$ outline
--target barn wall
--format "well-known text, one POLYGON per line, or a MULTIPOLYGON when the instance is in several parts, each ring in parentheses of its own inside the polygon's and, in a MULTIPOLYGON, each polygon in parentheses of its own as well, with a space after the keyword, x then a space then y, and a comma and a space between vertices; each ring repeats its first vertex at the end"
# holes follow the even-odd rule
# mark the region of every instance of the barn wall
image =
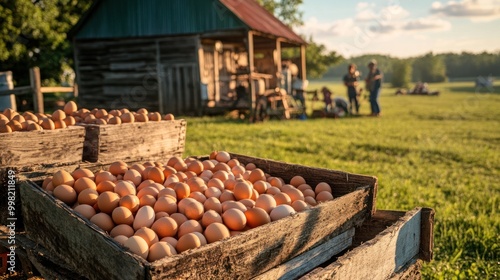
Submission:
POLYGON ((201 110, 199 73, 198 69, 197 48, 198 37, 192 36, 188 37, 154 38, 121 39, 93 41, 75 41, 75 56, 79 89, 79 105, 89 108, 97 107, 111 109, 126 107, 132 109, 136 109, 144 107, 150 110, 167 112, 177 114, 190 114, 197 113, 201 110))

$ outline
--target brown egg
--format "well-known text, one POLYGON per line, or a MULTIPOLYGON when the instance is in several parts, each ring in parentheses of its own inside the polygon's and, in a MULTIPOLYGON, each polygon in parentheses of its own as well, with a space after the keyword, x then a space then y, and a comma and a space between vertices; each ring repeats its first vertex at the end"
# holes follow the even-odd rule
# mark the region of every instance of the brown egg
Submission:
POLYGON ((279 179, 281 178, 275 177, 269 177, 267 180, 268 183, 272 186, 279 188, 281 188, 283 184, 282 180, 279 179))
POLYGON ((148 168, 144 171, 146 172, 145 179, 149 179, 152 180, 157 183, 162 184, 165 180, 165 176, 163 172, 160 168, 156 167, 150 167, 152 168, 148 168))
POLYGON ((228 190, 224 190, 219 198, 219 201, 220 199, 221 203, 227 201, 234 201, 235 199, 234 193, 233 192, 228 190))
POLYGON ((3 115, 9 119, 9 121, 13 117, 18 114, 16 111, 10 108, 6 108, 3 112, 3 115))
POLYGON ((88 169, 83 168, 79 168, 75 170, 71 173, 71 174, 74 179, 74 180, 78 180, 78 179, 83 177, 87 177, 93 180, 94 180, 95 176, 93 172, 88 169))
POLYGON ((151 229, 146 227, 142 227, 136 231, 134 235, 136 236, 140 236, 141 237, 147 242, 148 246, 150 246, 158 242, 159 240, 159 239, 156 233, 151 229))
MULTIPOLYGON (((21 115, 16 115, 11 119, 14 120, 22 124, 22 123, 26 122, 25 118, 21 115)), ((23 128, 25 128, 24 126, 23 128)))
POLYGON ((140 256, 146 260, 149 252, 149 248, 147 243, 142 237, 138 236, 132 236, 124 242, 123 246, 129 248, 131 252, 132 252, 140 256))
POLYGON ((117 242, 122 245, 128 240, 128 237, 123 235, 118 235, 113 238, 116 242, 117 242))
POLYGON ((175 120, 175 119, 174 115, 169 113, 168 115, 167 113, 164 117, 164 120, 171 121, 175 120))
POLYGON ((94 114, 96 118, 100 119, 105 118, 108 114, 106 110, 104 109, 98 109, 94 114))
POLYGON ((94 216, 96 213, 95 209, 91 206, 86 204, 80 204, 74 208, 74 212, 75 211, 79 213, 86 218, 90 220, 92 216, 94 216))
POLYGON ((52 182, 52 176, 49 176, 45 178, 42 183, 42 189, 46 189, 47 185, 52 182))
POLYGON ((291 178, 293 179, 290 180, 290 184, 296 187, 297 187, 302 184, 305 184, 306 183, 305 179, 301 176, 299 175, 297 175, 291 178))
POLYGON ((284 204, 276 206, 271 212, 270 215, 271 220, 274 221, 287 217, 295 213, 297 213, 296 212, 292 206, 285 204, 284 204))
POLYGON ((65 124, 64 120, 56 120, 55 119, 54 124, 55 129, 62 129, 67 127, 66 122, 65 124))
POLYGON ((177 212, 177 206, 176 202, 172 197, 168 196, 159 196, 154 206, 154 210, 156 213, 159 212, 165 212, 169 214, 173 214, 173 213, 177 212))
POLYGON ((133 214, 127 207, 121 206, 117 206, 112 212, 112 218, 115 224, 124 224, 131 225, 133 224, 134 218, 133 214))
POLYGON ((218 171, 223 171, 228 174, 231 173, 231 169, 227 164, 222 162, 218 162, 214 167, 213 170, 214 174, 218 171))
POLYGON ((142 181, 137 187, 137 192, 138 192, 144 188, 151 186, 153 184, 154 184, 156 183, 152 180, 147 179, 147 180, 142 181))
POLYGON ((174 164, 173 167, 177 172, 182 172, 187 170, 187 165, 183 162, 178 162, 174 164))
POLYGON ((256 165, 253 163, 249 163, 245 165, 245 169, 248 170, 252 170, 256 169, 256 165))
POLYGON ((125 162, 121 161, 118 161, 111 163, 108 170, 109 170, 110 173, 116 176, 117 175, 123 174, 128 170, 128 166, 125 162))
POLYGON ((194 232, 203 232, 202 226, 201 225, 198 221, 194 220, 187 220, 187 221, 181 224, 178 229, 177 235, 179 238, 186 234, 194 232))
POLYGON ((68 116, 63 120, 66 126, 71 126, 76 124, 76 119, 72 116, 68 116))
POLYGON ((158 197, 159 191, 156 187, 149 185, 151 186, 146 187, 141 189, 137 194, 138 197, 141 198, 145 195, 150 195, 154 197, 154 198, 158 197))
POLYGON ((128 238, 134 235, 134 230, 130 225, 124 224, 118 224, 120 225, 116 225, 109 233, 111 237, 116 237, 120 235, 125 236, 128 238))
POLYGON ((178 242, 178 240, 176 238, 172 237, 165 237, 161 239, 160 242, 163 241, 168 243, 174 247, 175 248, 178 242))
POLYGON ((150 121, 161 121, 161 117, 162 118, 160 113, 156 112, 152 112, 148 114, 148 117, 150 121))
POLYGON ((285 184, 280 188, 281 192, 285 192, 290 190, 297 189, 297 188, 290 184, 285 184))
POLYGON ((308 196, 315 198, 316 194, 315 193, 312 189, 306 189, 302 192, 304 196, 304 198, 308 196))
POLYGON ((185 183, 178 182, 180 183, 175 183, 173 188, 175 191, 178 199, 181 199, 189 197, 190 193, 190 186, 185 183))
POLYGON ((285 204, 290 205, 291 203, 292 202, 290 197, 285 193, 279 193, 274 195, 274 199, 276 200, 276 204, 279 205, 285 204))
POLYGON ((194 191, 196 192, 191 192, 189 197, 194 199, 202 204, 206 201, 207 198, 206 197, 204 194, 198 191, 194 191))
POLYGON ((204 195, 208 198, 213 197, 218 198, 220 197, 222 193, 221 190, 215 187, 209 187, 204 193, 204 195))
POLYGON ((304 200, 304 196, 302 192, 299 190, 294 188, 286 191, 285 192, 290 198, 292 203, 298 200, 304 200))
POLYGON ((118 194, 117 194, 113 192, 107 191, 102 193, 101 193, 97 199, 97 204, 100 210, 105 213, 110 214, 111 214, 113 210, 117 207, 118 207, 120 198, 118 194))
POLYGON ((127 108, 123 108, 119 110, 121 114, 128 113, 130 112, 127 108))
POLYGON ((189 219, 196 220, 200 220, 203 215, 204 211, 204 207, 203 204, 197 201, 191 201, 186 204, 185 209, 183 214, 189 219))
POLYGON ((101 212, 94 215, 90 220, 90 221, 98 226, 98 227, 107 232, 110 232, 113 228, 115 226, 113 222, 111 217, 108 214, 104 213, 101 212))
POLYGON ((211 243, 230 237, 230 233, 229 230, 224 224, 220 223, 213 223, 206 227, 204 234, 208 243, 211 243))
POLYGON ((204 192, 207 188, 207 187, 204 180, 202 178, 198 177, 191 177, 193 178, 189 178, 186 182, 190 188, 190 192, 204 192))
POLYGON ((331 195, 332 191, 331 187, 328 183, 322 182, 321 182, 317 184, 314 190, 315 190, 315 193, 318 194, 323 191, 326 191, 330 193, 331 195))
POLYGON ((78 110, 77 105, 74 101, 70 101, 66 103, 64 107, 64 111, 66 115, 70 115, 78 110))
POLYGON ((177 252, 181 253, 190 249, 194 249, 199 247, 201 246, 201 242, 199 238, 196 234, 192 233, 187 233, 189 234, 184 235, 178 239, 178 244, 177 242, 176 248, 177 252))
POLYGON ((144 195, 139 199, 140 203, 140 207, 146 206, 147 205, 153 207, 155 207, 154 206, 156 202, 156 198, 154 196, 150 195, 144 195))
POLYGON ((317 202, 314 197, 306 196, 304 200, 308 205, 315 206, 317 205, 317 202))
POLYGON ((268 188, 269 187, 267 182, 262 180, 259 180, 253 183, 253 188, 260 194, 265 194, 268 188))
POLYGON ((211 197, 207 199, 204 204, 204 211, 213 210, 220 214, 222 213, 222 205, 220 201, 215 197, 211 197))
POLYGON ((173 237, 177 235, 177 232, 179 227, 177 223, 173 218, 169 217, 162 217, 154 222, 151 228, 151 229, 155 231, 159 238, 169 237, 173 237))
POLYGON ((120 117, 119 116, 117 117, 112 117, 108 120, 108 124, 114 125, 118 125, 122 123, 122 121, 120 117))
POLYGON ((147 115, 145 114, 140 113, 136 113, 135 115, 134 113, 135 122, 148 122, 149 120, 147 115))
POLYGON ((164 217, 169 217, 170 215, 166 212, 156 212, 155 215, 155 221, 156 221, 161 218, 164 217))
POLYGON ((81 177, 83 178, 80 178, 75 181, 73 186, 77 193, 79 193, 86 189, 91 189, 96 190, 96 185, 94 181, 90 178, 86 177, 81 177))
POLYGON ((264 172, 260 169, 258 168, 252 170, 249 176, 249 181, 253 183, 257 182, 257 181, 261 180, 265 181, 266 179, 264 172))
POLYGON ((234 197, 238 200, 246 199, 250 199, 252 196, 253 189, 251 185, 249 183, 245 182, 241 181, 243 182, 237 182, 234 187, 233 194, 234 192, 234 197))
POLYGON ((196 235, 197 235, 200 240, 201 244, 201 246, 206 245, 207 243, 207 241, 204 235, 202 234, 204 233, 196 232, 192 232, 196 235))
POLYGON ((123 180, 131 181, 135 186, 139 186, 143 179, 142 175, 138 170, 131 168, 125 172, 123 176, 123 180))
POLYGON ((91 205, 93 206, 96 202, 97 204, 97 199, 99 195, 99 194, 96 190, 91 188, 89 188, 82 190, 78 195, 78 203, 81 204, 86 204, 91 205))
POLYGON ((34 123, 38 123, 38 117, 34 114, 30 112, 25 112, 24 111, 23 116, 26 121, 30 120, 36 122, 34 123))
POLYGON ((0 126, 0 133, 11 133, 13 132, 11 127, 7 125, 3 124, 1 125, 0 126))
POLYGON ((147 115, 148 114, 148 110, 145 108, 141 108, 137 110, 136 113, 145 114, 147 115))
POLYGON ((281 193, 281 190, 279 188, 275 187, 271 186, 273 187, 269 187, 266 192, 266 194, 267 194, 275 195, 281 193))
POLYGON ((149 250, 148 259, 149 262, 153 262, 168 256, 176 255, 177 253, 176 249, 170 244, 166 242, 161 241, 152 245, 149 250))
POLYGON ((122 206, 128 208, 132 213, 136 213, 139 208, 140 204, 140 201, 138 197, 134 195, 126 195, 122 197, 121 197, 119 202, 119 206, 122 206))
POLYGON ((174 189, 169 188, 165 188, 161 190, 160 190, 158 194, 158 197, 169 196, 176 201, 177 201, 177 196, 174 189))
POLYGON ((39 131, 44 129, 39 125, 36 123, 29 123, 27 126, 26 130, 29 131, 39 131))
POLYGON ((229 153, 225 151, 218 151, 215 157, 216 160, 220 162, 224 162, 224 163, 228 162, 231 158, 229 153))
POLYGON ((118 110, 114 109, 108 112, 110 113, 107 114, 114 116, 120 116, 122 113, 118 110))
POLYGON ((134 123, 135 121, 135 117, 133 113, 127 112, 125 113, 123 113, 120 117, 122 123, 134 123))
POLYGON ((176 173, 177 173, 177 170, 174 170, 176 169, 170 166, 166 165, 163 167, 163 171, 165 178, 167 178, 176 173))
POLYGON ((56 187, 62 184, 73 186, 75 181, 74 179, 69 172, 63 170, 59 170, 53 174, 52 182, 55 187, 56 187))
POLYGON ((291 205, 294 209, 295 211, 300 212, 309 209, 309 207, 305 201, 301 200, 297 200, 291 203, 293 204, 291 205))
POLYGON ((77 194, 75 190, 70 186, 65 184, 61 184, 54 188, 53 195, 68 205, 71 205, 76 202, 77 198, 77 194))
POLYGON ((229 209, 234 208, 239 210, 243 212, 245 212, 247 209, 247 207, 242 203, 238 201, 239 202, 233 201, 226 201, 222 203, 222 211, 225 212, 229 209))
POLYGON ((54 121, 63 120, 66 118, 66 113, 62 110, 56 110, 52 115, 51 119, 54 121))
POLYGON ((319 202, 324 202, 328 201, 333 200, 333 197, 331 193, 327 191, 320 191, 316 196, 316 200, 319 204, 319 202))
POLYGON ((102 170, 95 173, 95 182, 98 186, 101 182, 105 181, 109 181, 114 182, 117 180, 116 177, 109 172, 107 171, 102 171, 102 170))
POLYGON ((96 187, 96 189, 100 194, 107 191, 114 192, 115 184, 114 182, 108 181, 101 181, 96 187))
POLYGON ((203 165, 201 161, 197 160, 195 160, 187 165, 187 170, 190 171, 194 172, 197 175, 201 174, 203 171, 203 165))
POLYGON ((136 189, 134 185, 131 182, 127 181, 120 181, 115 184, 115 186, 114 191, 121 197, 128 195, 136 195, 136 189))
POLYGON ((269 213, 277 206, 276 201, 272 195, 268 194, 264 194, 258 197, 255 204, 255 207, 261 208, 267 212, 268 213, 269 213))
POLYGON ((221 179, 217 178, 212 178, 206 183, 207 187, 214 187, 218 189, 222 192, 224 189, 224 183, 221 179))
POLYGON ((271 222, 271 219, 269 215, 264 209, 260 208, 256 207, 258 208, 253 208, 248 210, 244 213, 246 217, 247 221, 247 225, 251 228, 254 228, 271 222))
POLYGON ((244 200, 240 200, 239 202, 245 205, 247 209, 250 209, 255 207, 255 201, 251 199, 242 199, 244 200))
POLYGON ((222 217, 216 211, 212 210, 207 210, 203 215, 201 221, 202 226, 206 228, 206 227, 212 223, 223 223, 222 217))
POLYGON ((173 189, 174 183, 176 183, 180 182, 179 179, 176 174, 174 174, 166 178, 163 185, 166 187, 173 189))
POLYGON ((188 219, 184 214, 180 213, 174 213, 170 215, 170 218, 174 219, 178 225, 180 225, 187 221, 188 221, 188 219))
POLYGON ((133 223, 133 227, 136 231, 142 227, 150 227, 154 222, 155 217, 155 213, 152 207, 150 206, 142 206, 137 212, 133 223))
POLYGON ((242 230, 245 226, 247 221, 243 211, 240 210, 235 208, 231 208, 226 211, 222 214, 222 216, 224 223, 229 229, 234 230, 242 230))

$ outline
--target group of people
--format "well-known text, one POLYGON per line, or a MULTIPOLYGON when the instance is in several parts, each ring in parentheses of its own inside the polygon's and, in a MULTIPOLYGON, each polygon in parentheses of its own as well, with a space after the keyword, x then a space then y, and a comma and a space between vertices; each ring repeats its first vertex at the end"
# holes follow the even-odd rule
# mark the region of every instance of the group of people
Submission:
MULTIPOLYGON (((337 98, 333 101, 331 97, 332 93, 325 87, 321 90, 324 96, 325 108, 328 112, 334 107, 333 102, 335 102, 335 106, 345 110, 348 113, 354 114, 359 114, 360 100, 363 90, 364 89, 358 86, 361 80, 361 75, 356 65, 351 63, 348 67, 348 73, 343 78, 343 82, 347 89, 348 102, 342 100, 342 98, 337 98)), ((368 73, 365 79, 365 87, 368 92, 369 90, 369 99, 371 110, 371 116, 380 116, 381 110, 378 99, 379 99, 380 91, 382 85, 383 73, 377 66, 376 60, 371 60, 368 65, 368 73)))

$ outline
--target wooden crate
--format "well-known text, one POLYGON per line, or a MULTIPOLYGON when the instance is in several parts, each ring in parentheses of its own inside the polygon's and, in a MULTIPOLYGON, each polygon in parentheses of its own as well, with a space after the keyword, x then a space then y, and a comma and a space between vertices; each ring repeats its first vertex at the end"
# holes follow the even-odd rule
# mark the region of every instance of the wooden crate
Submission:
POLYGON ((31 181, 22 182, 23 210, 27 234, 30 239, 46 248, 59 258, 67 261, 68 267, 79 274, 91 279, 158 279, 162 278, 183 279, 247 279, 258 275, 305 252, 314 247, 336 238, 338 253, 347 247, 352 243, 353 228, 360 225, 375 211, 374 204, 377 182, 377 177, 360 175, 318 168, 314 168, 233 154, 241 163, 252 162, 273 176, 282 176, 286 181, 294 175, 300 174, 310 183, 324 181, 330 183, 336 199, 292 216, 245 232, 239 235, 151 263, 129 252, 117 243, 101 230, 60 201, 45 193, 38 185, 31 181))
MULTIPOLYGON (((9 172, 12 172, 17 181, 26 173, 31 173, 36 170, 45 169, 55 166, 59 167, 77 163, 81 161, 83 153, 83 144, 85 136, 85 129, 78 126, 71 126, 64 129, 25 132, 3 133, 0 134, 0 207, 0 224, 5 224, 7 220, 8 214, 7 208, 8 198, 12 197, 12 193, 8 193, 9 172)), ((15 225, 22 230, 22 223, 19 193, 16 188, 15 202, 17 206, 15 216, 20 219, 15 225)))
MULTIPOLYGON (((254 280, 267 279, 375 279, 406 279, 421 279, 420 271, 423 261, 431 261, 433 250, 433 234, 434 210, 427 208, 416 208, 408 212, 396 211, 378 210, 372 218, 365 221, 361 227, 349 230, 313 248, 285 263, 277 266, 253 278, 254 280), (351 246, 347 252, 338 253, 345 249, 346 243, 351 243, 353 233, 354 239, 351 246)), ((64 261, 54 256, 42 246, 33 242, 23 234, 18 234, 16 238, 18 245, 17 254, 24 258, 22 268, 28 276, 34 268, 40 272, 42 276, 48 279, 56 278, 61 279, 85 279, 64 265, 64 261)), ((6 239, 0 238, 0 245, 8 246, 6 239)))
POLYGON ((108 163, 119 160, 127 162, 136 161, 153 161, 165 159, 168 156, 181 156, 184 150, 187 124, 185 120, 176 120, 174 121, 148 122, 142 123, 129 123, 118 125, 84 125, 86 131, 83 155, 83 161, 93 162, 108 163))

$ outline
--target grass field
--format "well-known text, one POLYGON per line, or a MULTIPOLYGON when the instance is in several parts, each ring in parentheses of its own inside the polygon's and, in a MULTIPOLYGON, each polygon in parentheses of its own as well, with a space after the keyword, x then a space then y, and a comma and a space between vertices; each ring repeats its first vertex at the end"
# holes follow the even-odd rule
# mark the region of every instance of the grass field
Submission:
MULTIPOLYGON (((436 212, 434 260, 423 267, 424 279, 498 279, 500 275, 500 94, 500 84, 496 84, 496 94, 475 94, 472 82, 431 84, 431 89, 441 90, 441 95, 437 97, 419 96, 394 96, 395 89, 385 87, 381 96, 382 117, 349 117, 341 119, 316 119, 281 121, 271 121, 255 124, 223 117, 188 118, 187 142, 185 155, 196 155, 207 154, 213 150, 225 150, 237 153, 318 167, 334 169, 377 176, 380 184, 377 200, 377 209, 409 210, 418 206, 434 208, 436 212)), ((327 85, 333 90, 335 95, 345 96, 345 90, 341 84, 328 84, 312 82, 308 88, 312 89, 327 85)), ((364 101, 361 108, 363 114, 369 114, 369 103, 364 101)))

